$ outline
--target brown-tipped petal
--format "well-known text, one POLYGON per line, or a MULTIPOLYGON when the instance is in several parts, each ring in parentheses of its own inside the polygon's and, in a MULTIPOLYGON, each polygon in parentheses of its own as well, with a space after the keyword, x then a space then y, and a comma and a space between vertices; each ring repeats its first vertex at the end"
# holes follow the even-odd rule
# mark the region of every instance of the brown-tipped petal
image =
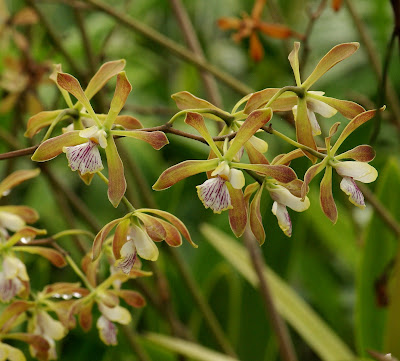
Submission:
POLYGON ((225 155, 225 159, 231 160, 245 143, 254 135, 256 131, 269 122, 272 117, 272 111, 270 107, 265 109, 253 111, 239 129, 228 150, 225 155))
POLYGON ((8 194, 12 188, 25 181, 35 177, 40 173, 40 169, 32 169, 30 170, 23 170, 15 171, 0 182, 0 198, 8 194))
POLYGON ((240 19, 236 18, 226 17, 221 17, 223 18, 219 18, 217 22, 218 27, 222 29, 223 30, 228 30, 232 29, 235 30, 239 29, 242 21, 240 19))
POLYGON ((193 247, 197 248, 197 245, 193 242, 189 232, 187 228, 183 222, 178 218, 170 213, 162 210, 156 209, 151 209, 145 208, 147 209, 142 209, 139 211, 143 212, 152 213, 164 218, 165 219, 177 228, 179 231, 184 237, 193 247))
POLYGON ((58 251, 50 248, 35 246, 16 246, 12 248, 15 251, 21 251, 33 254, 36 254, 41 256, 47 259, 54 265, 59 268, 64 267, 67 263, 63 255, 58 251))
POLYGON ((92 250, 92 260, 95 261, 99 256, 101 252, 103 242, 111 231, 123 218, 119 218, 110 222, 104 226, 96 236, 93 243, 92 250))
POLYGON ((340 160, 348 158, 354 159, 354 160, 362 162, 368 162, 372 161, 375 157, 375 150, 369 145, 360 145, 339 155, 335 157, 335 159, 340 160))
POLYGON ((271 37, 279 39, 287 39, 288 37, 292 36, 292 31, 289 27, 279 24, 271 24, 263 22, 262 22, 258 24, 258 29, 265 34, 271 37))
POLYGON ((121 257, 120 252, 121 249, 123 245, 127 242, 128 238, 128 234, 130 225, 130 221, 129 219, 125 219, 118 224, 116 228, 112 244, 113 253, 116 260, 117 260, 121 257))
POLYGON ((190 160, 182 162, 169 168, 162 173, 152 188, 155 190, 161 190, 166 189, 170 187, 179 181, 190 176, 200 173, 209 171, 215 169, 218 164, 218 159, 211 159, 209 160, 190 160))
POLYGON ((163 226, 156 217, 151 216, 141 212, 143 210, 140 210, 140 212, 135 212, 135 214, 143 223, 145 227, 147 233, 153 241, 158 242, 163 241, 166 237, 166 232, 163 226))
POLYGON ((26 226, 15 233, 9 238, 7 240, 7 244, 12 245, 16 243, 20 240, 26 242, 24 243, 28 243, 38 235, 44 235, 48 232, 45 230, 37 229, 32 227, 26 226))
POLYGON ((168 139, 164 133, 160 131, 148 132, 144 131, 126 130, 127 131, 121 130, 113 130, 110 132, 114 135, 129 137, 141 140, 146 142, 152 146, 156 150, 158 150, 169 143, 168 139))
POLYGON ((261 213, 260 210, 260 204, 263 188, 264 187, 260 187, 253 199, 250 205, 250 216, 249 220, 251 229, 253 234, 260 245, 264 244, 265 238, 265 231, 263 226, 261 213))
POLYGON ((251 58, 256 62, 261 61, 264 55, 264 50, 259 38, 256 32, 252 32, 250 36, 250 48, 249 50, 251 58))
MULTIPOLYGON (((244 114, 250 114, 252 111, 262 107, 281 89, 279 88, 269 88, 253 93, 248 100, 244 109, 244 114)), ((285 92, 274 101, 270 106, 273 111, 290 111, 297 103, 297 97, 294 93, 290 92, 285 92)))
MULTIPOLYGON (((299 99, 298 100, 298 104, 296 118, 296 133, 297 141, 302 144, 307 146, 317 151, 317 147, 312 133, 312 129, 310 121, 308 117, 306 100, 305 98, 299 99)), ((306 156, 314 163, 316 161, 316 157, 305 151, 303 151, 306 156)))
POLYGON ((174 94, 171 97, 175 102, 177 106, 180 110, 193 109, 211 109, 220 110, 219 108, 205 100, 201 99, 186 91, 182 91, 174 94))
POLYGON ((299 67, 299 55, 300 43, 298 42, 294 42, 294 47, 288 57, 290 63, 295 77, 297 87, 301 85, 301 81, 299 67))
POLYGON ((170 246, 175 247, 179 247, 182 243, 182 238, 179 232, 176 227, 169 223, 161 219, 157 220, 161 223, 166 233, 165 242, 170 246))
POLYGON ((269 164, 269 163, 266 157, 253 146, 250 141, 244 145, 246 152, 248 155, 249 159, 252 164, 269 164))
POLYGON ((334 136, 338 129, 341 123, 339 122, 335 122, 331 127, 329 131, 329 133, 328 137, 325 138, 325 141, 326 149, 330 150, 331 146, 331 140, 332 136, 334 136))
POLYGON ((328 218, 335 224, 337 220, 338 215, 336 205, 333 197, 332 190, 332 166, 327 166, 325 172, 325 174, 320 184, 320 204, 323 211, 328 218))
POLYGON ((113 206, 117 207, 125 193, 126 189, 126 181, 124 175, 124 167, 121 159, 118 153, 113 137, 109 137, 107 146, 105 150, 107 158, 109 180, 108 187, 108 197, 113 206))
POLYGON ((76 78, 69 74, 65 73, 57 73, 57 84, 62 88, 72 94, 88 111, 92 110, 92 108, 88 99, 81 87, 81 86, 79 82, 76 78))
POLYGON ((0 212, 6 212, 14 214, 18 216, 23 219, 26 223, 32 223, 36 222, 39 218, 39 216, 37 212, 33 209, 29 207, 25 206, 0 206, 0 212))
POLYGON ((56 110, 54 111, 43 111, 29 118, 26 131, 24 134, 25 137, 31 138, 36 134, 43 128, 50 125, 57 117, 62 111, 63 110, 56 110))
POLYGON ((71 131, 58 136, 47 140, 41 144, 39 146, 31 158, 33 161, 42 162, 50 160, 54 158, 63 152, 63 148, 66 147, 74 146, 88 142, 88 140, 79 136, 79 131, 71 131))
MULTIPOLYGON (((358 127, 362 125, 369 120, 375 116, 377 112, 377 110, 369 110, 358 115, 349 122, 340 135, 332 149, 333 154, 337 151, 340 146, 351 133, 355 131, 358 127)), ((384 108, 379 109, 384 111, 384 108)))
POLYGON ((15 301, 4 309, 1 314, 0 317, 0 329, 2 334, 7 332, 6 331, 10 328, 11 328, 13 323, 16 319, 17 317, 30 308, 34 307, 34 303, 33 302, 23 301, 15 301))
POLYGON ((293 195, 296 197, 301 198, 301 190, 303 183, 303 181, 299 179, 295 179, 294 181, 284 184, 278 184, 281 185, 285 188, 293 195))
POLYGON ((289 165, 292 160, 295 159, 305 156, 301 149, 296 149, 286 154, 281 154, 275 157, 271 163, 273 165, 278 165, 280 164, 285 165, 289 165))
POLYGON ((337 99, 316 94, 313 92, 308 92, 308 97, 313 98, 325 103, 334 108, 338 111, 344 116, 349 119, 351 119, 366 110, 360 105, 354 102, 350 101, 337 99))
POLYGON ((85 91, 86 96, 89 100, 104 86, 107 81, 119 73, 124 69, 126 62, 124 59, 119 59, 121 60, 111 61, 106 63, 102 65, 96 73, 91 79, 85 91))
POLYGON ((128 115, 118 115, 114 123, 122 126, 126 129, 129 130, 139 129, 143 128, 143 126, 140 121, 136 118, 132 116, 128 115))
POLYGON ((83 304, 81 310, 80 308, 79 317, 79 323, 82 328, 85 332, 87 332, 91 329, 93 320, 92 311, 93 305, 93 301, 90 301, 84 304, 83 304))
POLYGON ((335 65, 353 54, 359 47, 359 43, 344 43, 335 46, 322 58, 308 78, 304 82, 301 86, 307 90, 323 75, 330 69, 335 65))
POLYGON ((90 284, 94 287, 96 287, 97 283, 98 264, 99 264, 100 259, 98 258, 99 259, 93 261, 91 252, 89 252, 82 258, 81 263, 81 267, 85 274, 90 284))
POLYGON ((120 112, 125 104, 128 96, 132 89, 132 87, 129 81, 126 76, 126 74, 123 70, 122 72, 118 73, 116 86, 113 98, 111 102, 110 109, 104 122, 107 126, 111 127, 115 120, 117 116, 120 112))
POLYGON ((191 126, 197 130, 200 134, 207 142, 210 146, 213 144, 215 144, 206 126, 202 115, 195 113, 188 112, 185 119, 185 123, 191 126))
POLYGON ((304 181, 301 188, 301 198, 305 200, 306 194, 307 194, 309 189, 308 186, 312 179, 326 167, 326 163, 327 162, 323 161, 321 162, 316 164, 310 167, 305 174, 304 179, 304 181))
POLYGON ((256 191, 257 191, 260 186, 258 182, 254 182, 246 187, 244 192, 244 196, 246 204, 246 208, 247 206, 250 198, 252 194, 256 191))
POLYGON ((131 290, 120 290, 118 291, 117 292, 118 296, 122 298, 126 303, 133 307, 137 308, 141 308, 145 306, 146 302, 143 296, 138 292, 131 290))
POLYGON ((229 220, 230 226, 232 230, 236 237, 240 237, 243 233, 245 229, 247 222, 247 209, 246 204, 242 190, 233 188, 229 183, 226 183, 231 199, 231 203, 233 208, 229 209, 229 220))
MULTIPOLYGON (((254 164, 244 164, 240 163, 240 167, 239 165, 238 168, 251 170, 273 178, 280 182, 284 183, 288 183, 296 179, 297 177, 296 173, 291 168, 284 165, 276 165, 254 164)), ((234 166, 236 164, 231 164, 234 166)))

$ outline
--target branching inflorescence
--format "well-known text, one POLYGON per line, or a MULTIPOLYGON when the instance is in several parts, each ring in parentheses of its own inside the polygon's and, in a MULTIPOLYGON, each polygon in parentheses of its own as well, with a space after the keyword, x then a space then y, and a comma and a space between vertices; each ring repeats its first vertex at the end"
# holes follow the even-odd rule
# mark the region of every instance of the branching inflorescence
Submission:
MULTIPOLYGON (((307 195, 311 181, 319 172, 326 171, 320 186, 320 201, 323 212, 334 224, 338 216, 332 192, 332 168, 342 177, 340 188, 346 193, 353 204, 361 208, 365 207, 364 198, 355 181, 370 183, 377 178, 377 170, 367 163, 374 159, 374 150, 368 145, 359 145, 336 156, 339 148, 350 134, 376 114, 376 110, 367 111, 358 104, 325 96, 323 92, 309 90, 313 84, 331 68, 354 53, 359 46, 356 42, 337 45, 324 56, 307 79, 301 82, 298 55, 300 44, 296 42, 289 58, 294 74, 296 85, 279 88, 268 88, 245 96, 228 112, 185 91, 171 95, 179 110, 164 127, 144 128, 139 120, 129 115, 119 115, 132 88, 124 71, 125 61, 121 60, 105 63, 92 78, 84 91, 76 77, 63 72, 60 65, 56 65, 50 79, 56 84, 67 104, 67 108, 40 112, 29 119, 25 135, 31 138, 46 127, 47 131, 32 157, 34 162, 46 162, 65 152, 69 167, 89 186, 95 174, 107 183, 109 200, 115 208, 121 201, 128 207, 128 213, 107 223, 94 238, 92 251, 83 258, 82 270, 64 250, 35 245, 34 239, 46 232, 26 225, 37 221, 38 215, 33 209, 23 206, 0 206, 0 249, 2 268, 0 275, 0 299, 4 302, 12 302, 0 318, 0 340, 8 338, 20 339, 31 344, 31 354, 41 360, 56 359, 55 342, 76 326, 75 314, 83 330, 90 330, 92 323, 92 311, 95 303, 101 315, 97 320, 100 337, 105 344, 117 344, 115 323, 125 324, 130 321, 130 313, 118 303, 122 298, 132 307, 145 306, 144 298, 137 292, 121 288, 130 279, 151 274, 141 270, 141 260, 157 261, 159 253, 156 243, 165 240, 170 247, 182 245, 182 235, 192 246, 197 247, 182 221, 164 210, 147 208, 136 209, 125 196, 126 186, 123 163, 119 155, 115 138, 126 137, 145 141, 157 151, 169 143, 163 130, 173 129, 181 117, 202 136, 188 135, 204 142, 209 146, 208 160, 185 160, 165 170, 153 186, 154 190, 161 191, 192 175, 206 173, 204 182, 197 186, 197 194, 204 206, 217 214, 228 210, 231 230, 239 238, 248 226, 260 245, 264 243, 266 237, 261 212, 262 193, 268 193, 273 201, 272 211, 284 233, 290 237, 293 231, 288 208, 301 213, 311 206, 307 195), (29 294, 29 279, 24 264, 14 253, 25 252, 40 254, 59 267, 69 264, 84 283, 59 283, 48 285, 36 295, 29 294), (325 139, 325 147, 318 147, 315 138, 322 133, 315 113, 328 118, 338 112, 350 120, 332 147, 331 139, 339 129, 341 123, 334 123, 325 139), (113 77, 117 78, 115 91, 107 114, 97 114, 89 101, 113 77), (296 129, 296 141, 267 125, 277 111, 293 111, 296 129), (264 130, 293 146, 293 151, 267 159, 268 144, 256 135, 264 130), (306 156, 311 162, 302 182, 291 166, 292 160, 306 156), (12 330, 20 321, 23 314, 28 316, 28 334, 12 334, 12 330), (100 282, 97 278, 97 270, 104 257, 109 264, 109 276, 100 282), (212 136, 204 118, 223 124, 217 138, 212 136), (59 135, 52 136, 58 122, 68 123, 59 135), (103 174, 102 151, 107 158, 108 180, 103 174), (253 177, 255 182, 246 185, 243 170, 253 177), (49 312, 56 313, 56 320, 49 312), (70 95, 76 98, 75 104, 70 95)), ((15 172, 0 184, 0 194, 6 194, 12 187, 39 174, 37 170, 15 172)), ((0 350, 10 353, 21 352, 2 342, 0 350)), ((66 234, 60 234, 50 237, 54 240, 66 234)))

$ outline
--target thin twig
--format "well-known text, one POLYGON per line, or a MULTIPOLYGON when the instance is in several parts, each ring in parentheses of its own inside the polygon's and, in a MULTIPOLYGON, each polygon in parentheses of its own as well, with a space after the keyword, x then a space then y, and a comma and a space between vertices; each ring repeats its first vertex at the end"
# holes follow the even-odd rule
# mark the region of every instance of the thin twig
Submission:
POLYGON ((267 281, 264 275, 264 261, 258 244, 254 237, 247 228, 243 237, 245 245, 248 250, 253 266, 258 278, 260 291, 264 301, 266 312, 270 319, 272 327, 276 336, 277 336, 280 347, 280 352, 281 356, 284 361, 296 361, 297 358, 286 326, 279 314, 274 303, 267 281))
POLYGON ((86 2, 92 5, 99 10, 113 17, 122 24, 138 32, 147 38, 161 45, 169 50, 176 55, 185 60, 192 63, 201 69, 207 71, 239 93, 243 95, 253 92, 253 90, 246 85, 235 78, 206 61, 200 58, 200 57, 164 35, 143 23, 120 12, 110 5, 98 0, 86 0, 86 2))
MULTIPOLYGON (((186 10, 181 0, 170 0, 170 1, 186 42, 188 46, 193 52, 194 54, 198 55, 201 59, 205 60, 204 54, 197 36, 192 23, 186 10)), ((222 108, 222 101, 217 85, 213 76, 209 73, 201 69, 200 74, 203 81, 206 90, 209 97, 210 101, 218 107, 222 108)))

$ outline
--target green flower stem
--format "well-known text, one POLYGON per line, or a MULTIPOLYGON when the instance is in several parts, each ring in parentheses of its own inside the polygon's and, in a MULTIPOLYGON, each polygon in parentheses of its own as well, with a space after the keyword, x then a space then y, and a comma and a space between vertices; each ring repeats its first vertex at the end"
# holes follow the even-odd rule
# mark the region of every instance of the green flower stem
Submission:
POLYGON ((62 231, 56 234, 51 237, 54 240, 59 239, 59 238, 71 235, 86 235, 94 239, 95 235, 91 232, 85 230, 75 229, 72 229, 68 230, 62 231))
POLYGON ((264 108, 268 108, 273 102, 283 94, 288 91, 294 92, 299 98, 303 98, 305 95, 305 91, 303 88, 295 86, 286 86, 282 88, 265 104, 264 108))
MULTIPOLYGON (((124 196, 122 197, 122 201, 126 207, 130 212, 134 212, 136 209, 128 199, 124 196)), ((106 185, 108 185, 109 181, 107 177, 100 172, 95 173, 101 178, 106 185)))
POLYGON ((271 128, 272 127, 267 128, 263 127, 262 129, 264 130, 268 133, 275 135, 297 148, 304 150, 320 159, 325 159, 326 155, 315 150, 309 147, 295 141, 283 134, 276 130, 271 128))
POLYGON ((233 108, 231 114, 232 112, 232 114, 237 112, 237 109, 251 97, 253 93, 249 93, 238 101, 233 108))
POLYGON ((92 292, 95 291, 95 290, 89 282, 85 275, 83 273, 72 258, 71 257, 71 256, 67 254, 65 257, 68 263, 74 271, 83 282, 88 289, 92 292))
POLYGON ((74 119, 79 118, 79 113, 74 109, 64 109, 63 111, 58 114, 58 115, 51 124, 41 142, 42 143, 48 139, 50 138, 52 132, 57 124, 66 116, 70 116, 74 119))

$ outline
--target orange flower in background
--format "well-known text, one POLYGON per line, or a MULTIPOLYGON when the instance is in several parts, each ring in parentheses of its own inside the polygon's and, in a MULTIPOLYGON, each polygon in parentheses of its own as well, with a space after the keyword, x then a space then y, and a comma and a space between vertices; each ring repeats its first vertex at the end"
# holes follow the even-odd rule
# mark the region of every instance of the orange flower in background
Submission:
POLYGON ((241 19, 237 18, 225 17, 218 19, 218 26, 224 30, 234 30, 238 31, 232 35, 233 39, 238 42, 247 37, 250 39, 250 47, 249 51, 250 55, 254 61, 261 61, 264 55, 264 51, 258 34, 260 32, 270 37, 281 39, 286 39, 290 37, 296 37, 301 38, 301 35, 293 31, 288 27, 284 25, 278 24, 267 23, 260 20, 264 6, 265 6, 266 0, 256 0, 255 2, 250 16, 244 12, 241 19))
POLYGON ((332 4, 331 5, 333 10, 335 11, 339 11, 342 5, 342 0, 332 0, 332 4))

